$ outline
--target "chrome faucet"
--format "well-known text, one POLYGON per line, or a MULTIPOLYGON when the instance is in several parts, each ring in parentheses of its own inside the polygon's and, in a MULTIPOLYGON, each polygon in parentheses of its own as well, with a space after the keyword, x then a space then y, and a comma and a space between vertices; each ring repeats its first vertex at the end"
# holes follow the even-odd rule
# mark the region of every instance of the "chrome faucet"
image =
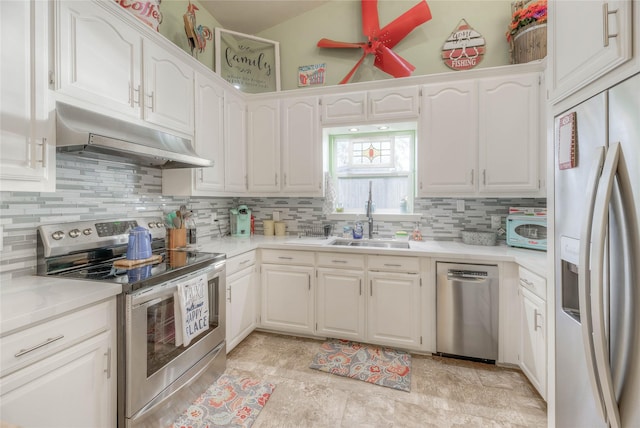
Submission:
POLYGON ((371 239, 373 238, 373 224, 372 201, 372 182, 370 179, 369 184, 369 193, 368 198, 366 215, 368 220, 368 238, 371 239))

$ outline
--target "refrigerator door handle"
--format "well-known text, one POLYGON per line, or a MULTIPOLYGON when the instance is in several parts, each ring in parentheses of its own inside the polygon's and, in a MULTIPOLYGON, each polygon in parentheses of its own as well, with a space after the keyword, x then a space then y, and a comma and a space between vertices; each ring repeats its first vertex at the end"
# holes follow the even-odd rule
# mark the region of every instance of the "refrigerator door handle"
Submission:
POLYGON ((603 420, 606 420, 606 416, 600 384, 598 379, 593 341, 591 302, 589 298, 591 291, 589 273, 590 267, 591 236, 593 224, 593 211, 598 187, 598 183, 601 173, 605 155, 605 147, 601 146, 596 149, 593 164, 591 168, 586 186, 587 198, 587 205, 585 209, 585 217, 581 233, 578 268, 578 275, 580 319, 587 370, 597 409, 603 420))
POLYGON ((620 154, 620 143, 611 143, 606 156, 594 206, 593 219, 593 254, 591 268, 591 305, 593 325, 593 336, 594 352, 600 385, 607 416, 606 420, 611 428, 620 428, 620 415, 613 384, 605 322, 604 299, 604 283, 607 227, 608 223, 608 212, 620 154))

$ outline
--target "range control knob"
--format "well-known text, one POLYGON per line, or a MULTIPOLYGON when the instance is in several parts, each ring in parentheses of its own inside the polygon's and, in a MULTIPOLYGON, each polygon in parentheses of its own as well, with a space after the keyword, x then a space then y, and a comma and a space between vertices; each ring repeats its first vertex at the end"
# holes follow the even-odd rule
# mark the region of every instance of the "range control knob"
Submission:
POLYGON ((161 222, 158 222, 155 224, 157 228, 163 228, 164 226, 165 225, 161 222))
POLYGON ((155 222, 151 222, 149 223, 148 224, 149 228, 153 228, 156 227, 156 223, 155 222))
POLYGON ((93 232, 94 231, 90 228, 86 228, 88 229, 84 229, 82 233, 87 236, 91 235, 93 232))
POLYGON ((71 229, 73 230, 69 231, 69 236, 72 238, 78 238, 76 237, 80 236, 81 232, 79 229, 71 229))
POLYGON ((55 240, 61 240, 65 235, 63 231, 57 231, 53 233, 52 234, 52 238, 55 240))

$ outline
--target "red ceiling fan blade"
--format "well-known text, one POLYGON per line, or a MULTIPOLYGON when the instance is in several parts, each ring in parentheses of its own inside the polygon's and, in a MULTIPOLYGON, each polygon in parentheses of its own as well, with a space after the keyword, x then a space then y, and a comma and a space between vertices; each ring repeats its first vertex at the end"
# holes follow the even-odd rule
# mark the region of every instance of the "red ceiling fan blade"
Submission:
POLYGON ((400 16, 380 30, 379 37, 383 44, 388 47, 392 48, 418 26, 425 22, 429 21, 432 17, 430 9, 425 0, 421 0, 418 4, 400 16))
POLYGON ((338 83, 341 84, 346 84, 351 78, 360 65, 362 64, 365 58, 365 57, 369 54, 365 51, 360 59, 346 76, 338 83))
POLYGON ((386 73, 391 75, 396 78, 401 77, 408 77, 415 70, 414 66, 385 46, 380 46, 376 53, 376 57, 374 65, 386 73))
POLYGON ((317 46, 323 48, 363 48, 367 43, 351 43, 331 40, 324 38, 318 41, 317 46))
POLYGON ((380 29, 379 24, 378 7, 377 0, 361 0, 362 16, 362 24, 363 34, 369 38, 373 37, 377 35, 380 29))

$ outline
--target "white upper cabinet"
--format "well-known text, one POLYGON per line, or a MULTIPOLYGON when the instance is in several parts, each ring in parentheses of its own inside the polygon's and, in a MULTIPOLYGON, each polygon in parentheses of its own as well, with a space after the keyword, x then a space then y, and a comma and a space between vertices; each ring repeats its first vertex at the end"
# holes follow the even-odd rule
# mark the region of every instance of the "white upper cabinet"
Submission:
POLYGON ((422 89, 422 107, 420 127, 422 137, 419 140, 417 151, 418 161, 418 195, 427 196, 452 193, 474 193, 477 180, 477 85, 475 81, 459 81, 461 82, 426 85, 422 89))
POLYGON ((44 1, 0 1, 0 30, 2 45, 0 52, 0 79, 1 85, 0 112, 0 191, 21 191, 50 192, 55 191, 55 141, 53 104, 48 95, 48 4, 44 1))
POLYGON ((402 119, 416 118, 419 114, 420 99, 418 86, 413 86, 409 87, 389 89, 370 91, 368 95, 369 99, 369 119, 381 120, 402 119))
POLYGON ((63 96, 58 99, 70 102, 80 101, 85 108, 109 109, 119 115, 126 115, 190 135, 194 134, 194 70, 171 51, 177 47, 163 40, 161 44, 151 40, 124 19, 117 7, 105 3, 90 1, 56 1, 57 31, 56 39, 57 71, 58 77, 54 86, 58 93, 63 96))
POLYGON ((353 125, 367 121, 382 120, 400 120, 416 118, 419 113, 419 90, 418 86, 405 87, 330 95, 322 96, 322 124, 348 124, 353 125))
POLYGON ((266 193, 279 192, 282 178, 280 171, 280 113, 278 100, 249 101, 247 108, 247 136, 248 158, 248 192, 266 193))
POLYGON ((61 1, 56 3, 57 33, 56 38, 57 75, 55 81, 56 92, 105 108, 136 117, 140 117, 142 105, 142 36, 139 31, 120 19, 114 12, 96 3, 88 1, 61 1))
POLYGON ((146 39, 144 45, 144 119, 157 125, 181 131, 188 134, 193 134, 194 130, 194 72, 192 68, 171 54, 164 48, 146 39))
POLYGON ((332 95, 326 95, 322 97, 322 124, 344 123, 355 124, 367 120, 367 109, 366 92, 362 92, 347 93, 332 95))
POLYGON ((195 150, 200 156, 214 161, 214 166, 195 170, 196 175, 195 186, 197 190, 218 192, 224 190, 224 112, 224 89, 210 77, 198 72, 196 76, 195 113, 195 150))
POLYGON ((247 132, 246 121, 246 102, 238 95, 229 90, 225 92, 224 131, 225 191, 240 194, 246 193, 247 189, 247 140, 246 136, 247 132))
POLYGON ((322 181, 322 150, 319 117, 319 103, 317 97, 303 97, 299 98, 286 98, 281 100, 282 122, 282 193, 311 196, 323 196, 322 181))
POLYGON ((493 194, 527 192, 537 192, 540 186, 539 177, 539 157, 540 137, 539 100, 540 75, 535 73, 503 78, 482 79, 479 83, 479 192, 493 194))
POLYGON ((592 1, 578 2, 557 0, 549 2, 548 18, 550 70, 549 97, 551 101, 559 101, 618 67, 632 58, 633 17, 632 17, 634 2, 630 0, 610 1, 592 1))

